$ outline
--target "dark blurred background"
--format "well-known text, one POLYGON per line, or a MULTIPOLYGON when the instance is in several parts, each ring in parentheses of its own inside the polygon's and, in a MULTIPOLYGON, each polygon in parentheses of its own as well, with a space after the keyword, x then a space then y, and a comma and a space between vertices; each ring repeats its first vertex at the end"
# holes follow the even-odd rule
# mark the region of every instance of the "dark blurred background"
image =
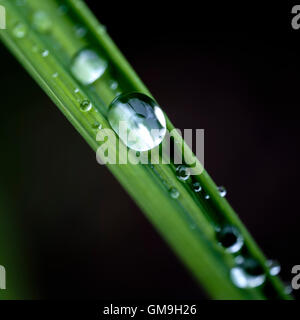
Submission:
MULTIPOLYGON (((198 3, 197 7, 190 2, 182 3, 165 8, 154 2, 144 2, 138 7, 127 3, 121 6, 94 1, 87 1, 116 43, 177 128, 205 128, 205 166, 217 184, 227 186, 228 199, 267 256, 279 260, 282 266, 282 278, 290 283, 292 266, 300 263, 300 256, 298 247, 299 211, 297 206, 299 177, 299 126, 298 121, 300 60, 299 55, 300 31, 293 31, 290 25, 291 6, 264 9, 260 6, 239 8, 224 6, 208 7, 198 3)), ((18 269, 30 270, 30 293, 20 293, 19 297, 66 298, 159 298, 197 299, 206 297, 188 272, 145 218, 143 214, 105 167, 98 165, 93 152, 46 95, 0 43, 1 79, 1 126, 0 131, 1 153, 0 163, 2 208, 10 208, 9 219, 13 221, 15 235, 18 240, 7 241, 6 247, 17 251, 18 269)))

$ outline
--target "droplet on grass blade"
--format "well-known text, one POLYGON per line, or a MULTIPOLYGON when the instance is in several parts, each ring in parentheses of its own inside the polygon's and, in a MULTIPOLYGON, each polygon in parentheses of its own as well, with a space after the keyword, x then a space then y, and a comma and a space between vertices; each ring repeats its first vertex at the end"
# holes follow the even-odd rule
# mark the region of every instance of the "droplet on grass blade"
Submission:
POLYGON ((45 49, 46 50, 43 50, 41 54, 43 58, 44 56, 44 58, 47 57, 49 55, 49 51, 45 49))
POLYGON ((80 107, 81 111, 86 112, 90 111, 92 107, 92 105, 90 101, 86 99, 82 101, 80 105, 80 107))
POLYGON ((107 61, 102 58, 94 51, 90 49, 83 49, 74 56, 71 66, 71 71, 75 78, 83 84, 88 85, 93 83, 102 76, 107 68, 107 61))
POLYGON ((193 190, 198 193, 199 192, 203 189, 202 188, 199 182, 195 182, 194 184, 193 182, 193 190))
POLYGON ((239 267, 235 267, 231 269, 230 274, 231 279, 235 286, 239 288, 247 289, 248 288, 255 288, 262 285, 265 281, 266 277, 265 274, 256 275, 252 275, 246 272, 243 268, 239 267))
POLYGON ((78 38, 83 38, 87 33, 87 29, 85 27, 78 25, 75 28, 75 33, 78 38))
POLYGON ((108 113, 108 120, 112 128, 118 135, 125 145, 134 150, 139 151, 145 151, 150 150, 159 145, 162 141, 166 133, 166 122, 165 117, 161 109, 153 99, 141 93, 132 93, 120 95, 111 102, 108 113))
POLYGON ((178 190, 175 188, 171 188, 169 192, 171 197, 174 199, 177 199, 178 198, 180 194, 178 190))
POLYGON ((190 177, 190 173, 188 168, 184 165, 181 165, 176 168, 177 179, 178 178, 180 180, 185 181, 190 177))
POLYGON ((25 37, 27 33, 27 26, 24 24, 20 22, 21 23, 17 23, 13 29, 13 34, 15 37, 20 39, 25 37))
POLYGON ((230 226, 228 225, 224 227, 223 227, 218 230, 216 235, 218 241, 221 246, 223 246, 228 253, 236 253, 240 251, 244 243, 244 240, 240 232, 234 226, 230 226))
POLYGON ((226 187, 220 186, 218 188, 219 193, 221 197, 225 197, 227 193, 227 190, 224 188, 226 187))
POLYGON ((278 262, 274 260, 267 260, 266 264, 269 269, 270 274, 273 276, 275 276, 279 274, 281 269, 281 267, 279 263, 280 262, 278 262))
POLYGON ((33 16, 33 25, 35 28, 37 30, 42 33, 45 33, 50 31, 52 26, 52 21, 47 13, 43 11, 37 11, 33 16))

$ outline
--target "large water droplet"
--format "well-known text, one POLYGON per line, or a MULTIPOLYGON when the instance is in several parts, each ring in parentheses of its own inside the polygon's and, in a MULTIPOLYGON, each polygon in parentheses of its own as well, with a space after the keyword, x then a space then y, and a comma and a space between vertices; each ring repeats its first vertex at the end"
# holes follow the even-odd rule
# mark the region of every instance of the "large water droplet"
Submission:
POLYGON ((227 190, 224 188, 226 187, 220 186, 218 188, 219 193, 221 197, 225 197, 227 193, 227 190))
POLYGON ((118 134, 121 140, 130 148, 137 151, 146 151, 152 149, 161 143, 166 133, 166 122, 165 117, 161 109, 153 99, 141 93, 130 93, 121 95, 114 99, 110 106, 109 105, 108 118, 109 122, 114 131, 118 134))
POLYGON ((254 288, 260 286, 265 282, 266 278, 266 276, 263 269, 257 261, 251 258, 246 258, 241 260, 241 263, 237 266, 231 269, 230 274, 231 279, 232 281, 237 287, 242 288, 254 288))
POLYGON ((173 199, 177 199, 178 198, 180 194, 178 190, 175 188, 171 188, 169 192, 170 192, 170 194, 173 199))
POLYGON ((270 274, 273 276, 275 276, 279 274, 281 269, 280 263, 275 260, 267 260, 266 265, 269 269, 270 274))
POLYGON ((19 24, 16 24, 12 31, 14 36, 17 38, 21 39, 21 38, 25 37, 25 36, 27 32, 27 27, 26 25, 22 23, 17 23, 19 24))
POLYGON ((221 245, 225 248, 227 252, 232 253, 237 253, 242 247, 244 243, 244 240, 241 234, 234 226, 228 226, 230 225, 223 227, 219 230, 217 232, 217 240, 218 240, 220 245, 221 245))
POLYGON ((90 110, 91 110, 92 106, 91 102, 88 100, 86 99, 82 101, 80 105, 81 111, 86 112, 90 110))
POLYGON ((190 173, 188 168, 184 165, 181 165, 176 168, 177 177, 178 179, 183 181, 187 180, 190 176, 190 173))
POLYGON ((48 32, 50 31, 52 26, 52 22, 49 16, 46 12, 42 11, 38 11, 34 14, 33 19, 33 25, 39 32, 44 33, 48 32))
POLYGON ((101 77, 104 73, 107 67, 107 62, 94 51, 90 49, 84 49, 76 54, 72 61, 71 70, 75 78, 83 84, 87 85, 91 84, 101 77))

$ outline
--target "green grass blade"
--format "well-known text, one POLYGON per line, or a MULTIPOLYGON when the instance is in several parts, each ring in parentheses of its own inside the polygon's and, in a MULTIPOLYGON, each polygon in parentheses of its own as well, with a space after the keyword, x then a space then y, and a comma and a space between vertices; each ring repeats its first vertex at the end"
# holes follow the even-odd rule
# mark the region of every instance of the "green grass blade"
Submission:
MULTIPOLYGON (((96 151, 99 146, 96 136, 95 122, 105 128, 110 128, 107 118, 108 106, 118 93, 138 91, 150 95, 147 89, 124 58, 101 25, 84 3, 80 0, 57 1, 53 0, 28 0, 24 3, 12 0, 0 0, 0 4, 4 6, 7 12, 7 30, 0 30, 0 35, 3 41, 20 62, 45 91, 91 147, 96 151), (81 85, 73 76, 70 69, 74 56, 85 47, 93 48, 108 64, 108 72, 96 82, 88 86, 81 85), (80 103, 86 99, 90 101, 93 107, 87 112, 81 112, 80 103), (113 80, 118 82, 118 91, 112 88, 110 84, 113 80), (37 13, 45 17, 41 21, 37 20, 37 13)), ((199 181, 205 193, 209 195, 209 201, 205 200, 203 192, 199 197, 193 192, 190 181, 184 183, 178 180, 173 165, 134 165, 129 163, 125 165, 107 165, 110 170, 141 208, 149 219, 182 260, 189 268, 210 296, 219 299, 265 299, 273 297, 284 299, 289 299, 279 278, 271 275, 266 265, 266 259, 227 201, 221 197, 215 184, 205 170, 201 175, 195 176, 193 182, 199 181), (230 277, 230 271, 235 265, 235 257, 225 252, 216 239, 215 225, 220 223, 233 225, 239 229, 244 239, 244 245, 247 255, 256 260, 265 271, 266 281, 264 286, 248 289, 236 288, 230 277), (172 188, 177 189, 180 195, 176 200, 169 195, 172 188)), ((180 145, 182 138, 177 133, 173 139, 180 145)), ((167 118, 167 127, 170 132, 174 127, 167 118)), ((191 159, 193 155, 186 145, 184 147, 191 159)))

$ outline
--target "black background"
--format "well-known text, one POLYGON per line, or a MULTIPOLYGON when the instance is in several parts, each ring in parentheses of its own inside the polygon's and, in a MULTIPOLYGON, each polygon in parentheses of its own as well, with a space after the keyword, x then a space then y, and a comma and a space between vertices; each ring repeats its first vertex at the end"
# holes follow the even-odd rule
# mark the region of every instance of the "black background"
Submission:
MULTIPOLYGON (((291 30, 292 4, 282 6, 240 3, 234 6, 185 1, 168 5, 156 2, 103 3, 98 1, 87 1, 116 43, 177 128, 205 128, 205 166, 217 184, 225 185, 228 191, 228 199, 268 257, 281 261, 283 279, 290 282, 292 266, 300 263, 298 246, 299 212, 297 205, 299 194, 299 127, 298 123, 300 54, 300 31, 291 30)), ((31 283, 33 295, 45 298, 137 298, 197 299, 206 298, 196 283, 144 217, 142 213, 106 169, 96 163, 95 155, 53 104, 2 45, 0 49, 1 77, 0 81, 2 124, 1 176, 7 191, 16 208, 16 219, 33 274, 31 283)))

